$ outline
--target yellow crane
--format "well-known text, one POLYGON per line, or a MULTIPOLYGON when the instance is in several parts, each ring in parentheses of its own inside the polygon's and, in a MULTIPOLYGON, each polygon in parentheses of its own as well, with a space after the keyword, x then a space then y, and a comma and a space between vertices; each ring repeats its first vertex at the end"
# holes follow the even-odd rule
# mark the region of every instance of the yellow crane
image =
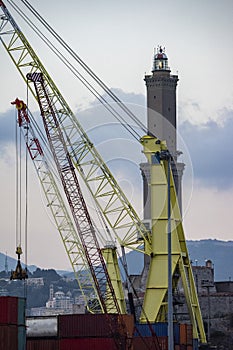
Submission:
MULTIPOLYGON (((27 82, 26 73, 35 73, 42 74, 46 85, 49 89, 50 97, 53 105, 59 113, 59 120, 67 148, 75 165, 110 227, 120 246, 138 250, 151 256, 150 267, 144 301, 144 308, 145 314, 151 322, 164 320, 164 312, 167 306, 167 299, 168 283, 165 278, 167 273, 166 261, 168 253, 166 246, 166 226, 168 222, 168 213, 161 209, 159 217, 152 202, 153 219, 152 234, 148 232, 102 159, 82 128, 64 99, 27 40, 1 0, 0 6, 4 14, 0 28, 0 39, 26 83, 27 82), (142 240, 145 245, 142 247, 142 240)), ((180 215, 173 183, 173 179, 171 174, 171 185, 169 189, 172 195, 171 199, 172 209, 172 220, 175 225, 175 231, 172 249, 172 268, 174 288, 176 284, 174 272, 177 268, 181 276, 185 291, 186 299, 190 313, 190 317, 194 328, 194 336, 205 342, 205 334, 186 245, 180 215)), ((168 182, 164 178, 166 171, 166 160, 161 159, 156 170, 152 165, 152 178, 150 186, 154 188, 154 201, 160 206, 164 199, 166 204, 168 182)), ((164 150, 165 145, 152 136, 142 137, 142 143, 144 147, 144 152, 150 163, 158 153, 164 150)), ((35 92, 29 82, 29 87, 35 97, 35 92)), ((145 318, 142 314, 141 321, 145 323, 145 318)))

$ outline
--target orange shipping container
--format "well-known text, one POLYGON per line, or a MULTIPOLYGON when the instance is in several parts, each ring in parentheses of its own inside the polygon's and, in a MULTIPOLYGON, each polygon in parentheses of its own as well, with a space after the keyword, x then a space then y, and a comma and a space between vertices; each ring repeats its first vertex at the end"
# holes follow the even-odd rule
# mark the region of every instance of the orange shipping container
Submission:
POLYGON ((188 345, 192 346, 193 342, 193 338, 192 325, 188 324, 180 324, 180 344, 183 345, 188 345))

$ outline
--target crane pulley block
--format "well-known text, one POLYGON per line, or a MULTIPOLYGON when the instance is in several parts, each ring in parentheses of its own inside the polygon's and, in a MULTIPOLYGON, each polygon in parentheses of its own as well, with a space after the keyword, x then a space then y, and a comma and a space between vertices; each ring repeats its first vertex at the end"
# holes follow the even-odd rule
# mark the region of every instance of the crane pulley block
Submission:
POLYGON ((24 269, 21 264, 20 256, 22 253, 22 249, 19 245, 16 249, 16 254, 18 255, 18 259, 17 263, 16 268, 15 270, 11 271, 11 274, 10 279, 13 280, 24 280, 28 278, 28 275, 27 268, 24 269))

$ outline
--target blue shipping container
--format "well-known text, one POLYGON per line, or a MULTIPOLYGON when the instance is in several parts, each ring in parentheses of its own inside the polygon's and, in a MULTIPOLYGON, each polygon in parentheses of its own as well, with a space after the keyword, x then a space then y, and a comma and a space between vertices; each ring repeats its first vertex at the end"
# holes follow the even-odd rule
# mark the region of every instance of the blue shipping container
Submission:
POLYGON ((199 349, 199 345, 198 347, 199 343, 199 340, 197 339, 193 339, 193 350, 198 350, 199 349))
MULTIPOLYGON (((168 326, 167 322, 159 322, 155 323, 151 323, 150 325, 146 324, 135 324, 135 328, 134 337, 141 337, 139 336, 147 337, 151 337, 152 335, 151 328, 152 328, 154 333, 159 337, 167 337, 168 335, 168 326)), ((178 323, 174 323, 173 331, 174 333, 174 340, 175 344, 179 344, 180 340, 180 336, 179 325, 178 323)))

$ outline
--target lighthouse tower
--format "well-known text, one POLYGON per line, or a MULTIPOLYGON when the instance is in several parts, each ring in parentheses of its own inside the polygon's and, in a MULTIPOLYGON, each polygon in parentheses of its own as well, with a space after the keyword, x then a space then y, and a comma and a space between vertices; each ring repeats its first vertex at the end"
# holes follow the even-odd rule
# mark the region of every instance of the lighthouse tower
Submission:
MULTIPOLYGON (((165 49, 159 46, 154 54, 152 71, 150 75, 145 75, 144 80, 146 84, 147 94, 147 128, 149 134, 157 137, 162 141, 166 141, 168 149, 172 155, 173 159, 171 166, 179 204, 180 210, 182 213, 182 177, 185 164, 177 161, 178 155, 182 152, 178 152, 177 147, 177 133, 176 102, 176 89, 178 80, 179 80, 177 75, 172 75, 168 63, 168 59, 165 53, 165 49)), ((143 190, 144 222, 148 229, 151 230, 151 193, 149 184, 151 183, 150 179, 151 173, 149 163, 141 163, 140 165, 143 181, 143 190)), ((141 287, 145 288, 150 261, 149 256, 145 255, 144 258, 144 268, 141 277, 141 287)))
POLYGON ((174 156, 176 152, 176 88, 179 76, 170 74, 170 69, 168 65, 168 59, 163 49, 160 46, 154 56, 153 66, 151 75, 146 75, 145 79, 147 91, 147 109, 148 111, 147 120, 149 132, 161 140, 166 140, 169 151, 174 156))
MULTIPOLYGON (((159 46, 154 54, 152 71, 150 75, 145 75, 145 80, 147 92, 147 123, 148 133, 157 137, 162 141, 166 141, 168 149, 173 157, 173 161, 172 168, 175 185, 179 203, 180 209, 182 212, 182 177, 185 164, 177 162, 177 158, 180 153, 177 149, 177 129, 176 106, 176 89, 178 80, 179 80, 177 75, 172 75, 169 67, 168 60, 165 49, 159 46)), ((150 190, 148 186, 150 175, 150 168, 148 163, 142 163, 140 166, 143 178, 144 210, 144 220, 150 220, 151 216, 151 209, 150 190)))

